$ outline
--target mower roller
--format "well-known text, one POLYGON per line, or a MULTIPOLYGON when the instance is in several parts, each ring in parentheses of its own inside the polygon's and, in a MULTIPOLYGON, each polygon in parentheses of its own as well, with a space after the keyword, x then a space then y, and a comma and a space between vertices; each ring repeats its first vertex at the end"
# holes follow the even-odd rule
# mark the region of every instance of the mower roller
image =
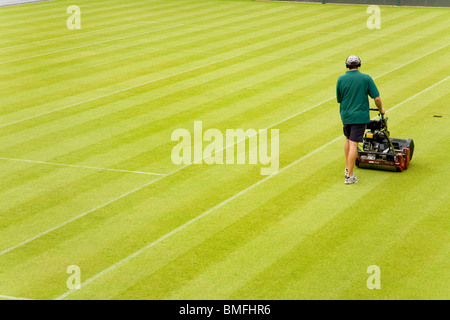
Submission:
MULTIPOLYGON (((413 139, 402 139, 390 138, 390 134, 388 130, 387 121, 389 119, 382 114, 379 114, 379 118, 370 122, 366 127, 362 145, 359 145, 355 165, 361 168, 382 170, 402 172, 408 168, 414 152, 414 144, 413 139)), ((371 111, 378 111, 378 109, 371 109, 371 111)))

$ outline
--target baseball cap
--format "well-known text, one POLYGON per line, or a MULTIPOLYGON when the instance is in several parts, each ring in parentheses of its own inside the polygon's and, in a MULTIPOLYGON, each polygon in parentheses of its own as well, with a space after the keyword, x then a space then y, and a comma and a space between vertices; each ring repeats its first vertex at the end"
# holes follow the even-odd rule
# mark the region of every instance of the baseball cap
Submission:
POLYGON ((350 55, 346 60, 346 64, 347 68, 352 67, 359 67, 361 66, 361 62, 360 58, 355 55, 350 55))

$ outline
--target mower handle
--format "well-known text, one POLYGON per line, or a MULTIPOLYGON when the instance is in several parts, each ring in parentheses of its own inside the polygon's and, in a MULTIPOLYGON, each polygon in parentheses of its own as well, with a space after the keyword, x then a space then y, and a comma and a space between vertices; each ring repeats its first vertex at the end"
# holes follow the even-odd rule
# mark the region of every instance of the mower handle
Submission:
POLYGON ((380 113, 378 109, 379 108, 369 108, 370 111, 375 111, 379 112, 379 115, 381 116, 381 120, 384 120, 384 115, 380 113))

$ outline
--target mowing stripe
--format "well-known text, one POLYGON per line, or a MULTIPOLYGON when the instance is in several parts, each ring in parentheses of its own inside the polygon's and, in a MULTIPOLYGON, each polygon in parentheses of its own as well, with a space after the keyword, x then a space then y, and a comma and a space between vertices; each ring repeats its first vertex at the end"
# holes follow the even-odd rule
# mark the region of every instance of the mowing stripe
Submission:
MULTIPOLYGON (((103 5, 97 8, 93 7, 89 9, 89 19, 87 18, 83 19, 84 22, 95 22, 99 20, 99 16, 101 18, 112 19, 123 16, 127 18, 132 14, 145 12, 145 8, 152 10, 152 15, 148 16, 142 16, 150 18, 156 15, 167 14, 179 11, 179 5, 174 4, 168 5, 165 3, 162 5, 148 7, 145 3, 140 9, 138 4, 129 4, 124 5, 114 5, 114 9, 109 9, 110 5, 109 3, 108 6, 103 5), (107 12, 112 10, 112 12, 107 12)), ((47 15, 52 15, 61 14, 61 8, 55 8, 54 12, 49 12, 49 8, 45 8, 45 13, 36 11, 36 16, 34 17, 27 13, 26 18, 17 15, 15 16, 11 15, 13 22, 21 21, 19 22, 21 23, 15 24, 11 27, 11 23, 8 22, 0 26, 5 28, 8 27, 8 30, 13 30, 19 34, 21 31, 20 27, 24 27, 28 31, 45 28, 60 27, 61 23, 44 24, 48 21, 47 15), (39 25, 38 26, 29 28, 33 24, 39 25)), ((210 6, 207 4, 201 4, 195 3, 195 5, 187 8, 191 10, 210 6)), ((84 4, 82 7, 85 8, 84 4)))
POLYGON ((15 121, 1 125, 0 124, 0 128, 8 126, 25 121, 49 114, 76 106, 93 101, 111 96, 120 93, 153 83, 159 81, 163 80, 186 73, 193 71, 215 64, 229 60, 239 56, 240 55, 234 55, 236 56, 229 57, 203 65, 197 67, 182 71, 166 76, 156 79, 151 80, 137 85, 122 89, 100 96, 83 101, 79 102, 63 107, 39 114, 15 121))
MULTIPOLYGON (((355 33, 349 32, 344 32, 322 31, 310 31, 296 30, 296 33, 312 34, 316 34, 339 35, 352 35, 355 33)), ((386 34, 367 34, 364 36, 371 37, 397 37, 402 38, 419 39, 423 39, 423 37, 417 36, 404 35, 386 34)), ((270 31, 283 31, 284 29, 263 28, 253 27, 238 27, 222 26, 220 27, 228 29, 245 30, 253 30, 257 31, 259 30, 270 31)), ((198 24, 184 24, 187 26, 192 26, 207 27, 209 26, 198 24)), ((449 38, 443 37, 426 37, 429 39, 447 39, 449 38)))
POLYGON ((91 169, 108 171, 112 171, 130 173, 149 175, 165 176, 167 174, 150 172, 136 171, 119 169, 107 168, 89 166, 77 165, 58 163, 42 161, 23 159, 8 158, 0 157, 0 160, 14 161, 19 162, 24 162, 40 164, 71 167, 80 168, 91 169))
POLYGON ((139 22, 135 22, 106 28, 95 30, 84 32, 83 33, 67 35, 53 38, 50 38, 39 40, 34 41, 21 44, 14 45, 6 47, 1 47, 0 49, 7 49, 14 48, 27 45, 34 44, 42 42, 50 41, 64 38, 78 36, 83 36, 83 35, 102 31, 107 30, 133 25, 145 23, 149 23, 149 24, 153 23, 156 24, 159 22, 155 22, 137 21, 139 22))
POLYGON ((130 35, 112 39, 93 43, 61 50, 54 51, 36 55, 18 59, 2 62, 0 62, 0 65, 16 62, 30 59, 43 56, 50 55, 56 53, 64 52, 87 47, 104 43, 130 38, 151 33, 165 30, 181 26, 183 26, 182 24, 179 24, 175 25, 163 28, 135 34, 130 35))
MULTIPOLYGON (((127 192, 120 196, 110 200, 88 211, 81 214, 47 230, 24 241, 14 246, 4 250, 0 252, 0 256, 7 253, 47 234, 66 225, 71 222, 83 217, 90 213, 107 206, 112 203, 123 198, 148 186, 164 178, 172 175, 192 165, 193 164, 187 164, 167 174, 149 182, 128 192, 127 192)), ((301 111, 275 123, 268 127, 257 132, 256 135, 263 130, 267 130, 273 127, 289 120, 297 116, 315 108, 335 98, 334 96, 311 107, 301 111)), ((403 65, 404 66, 426 56, 443 48, 449 45, 448 43, 447 45, 432 51, 403 65)), ((223 151, 236 144, 252 136, 249 136, 226 146, 218 151, 219 152, 223 151)), ((393 71, 401 67, 399 67, 391 70, 379 76, 380 77, 393 71)), ((210 154, 203 157, 203 160, 213 155, 210 154)), ((235 57, 231 57, 223 60, 224 61, 235 57)), ((413 96, 415 97, 421 93, 421 92, 413 96)), ((428 88, 423 91, 424 92, 430 88, 428 88)), ((95 98, 91 100, 99 99, 95 98)))
MULTIPOLYGON (((338 62, 342 63, 342 60, 332 59, 313 58, 293 57, 280 56, 272 55, 268 55, 264 54, 260 55, 248 53, 242 53, 241 56, 248 57, 264 57, 285 60, 315 61, 338 62)), ((183 52, 188 53, 216 54, 217 55, 224 52, 201 50, 186 50, 178 49, 147 47, 133 46, 132 49, 143 49, 155 51, 183 52)), ((386 62, 365 62, 365 65, 369 63, 379 65, 384 65, 399 66, 399 64, 386 62)), ((102 44, 102 45, 121 48, 130 48, 132 47, 124 45, 108 44, 102 44)))
MULTIPOLYGON (((342 135, 341 135, 319 147, 305 155, 292 162, 278 171, 253 184, 229 198, 225 200, 194 218, 161 237, 130 255, 112 265, 108 268, 90 278, 81 284, 81 288, 91 283, 107 273, 111 271, 142 253, 148 249, 154 246, 190 225, 237 198, 248 191, 249 191, 282 172, 294 166, 305 159, 326 148, 343 137, 342 135)), ((448 79, 449 76, 430 86, 416 94, 394 106, 391 110, 396 108, 402 105, 406 102, 435 87, 448 79)), ((61 300, 80 289, 71 289, 54 300, 61 300)))

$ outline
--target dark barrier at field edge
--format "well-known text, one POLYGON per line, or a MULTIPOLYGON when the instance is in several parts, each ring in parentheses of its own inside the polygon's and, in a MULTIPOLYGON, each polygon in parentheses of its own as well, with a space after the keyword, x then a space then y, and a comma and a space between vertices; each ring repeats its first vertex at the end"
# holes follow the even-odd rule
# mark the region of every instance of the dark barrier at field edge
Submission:
POLYGON ((325 3, 346 4, 358 4, 377 5, 381 5, 404 6, 414 6, 437 7, 450 7, 450 0, 279 0, 282 1, 307 2, 325 3))

